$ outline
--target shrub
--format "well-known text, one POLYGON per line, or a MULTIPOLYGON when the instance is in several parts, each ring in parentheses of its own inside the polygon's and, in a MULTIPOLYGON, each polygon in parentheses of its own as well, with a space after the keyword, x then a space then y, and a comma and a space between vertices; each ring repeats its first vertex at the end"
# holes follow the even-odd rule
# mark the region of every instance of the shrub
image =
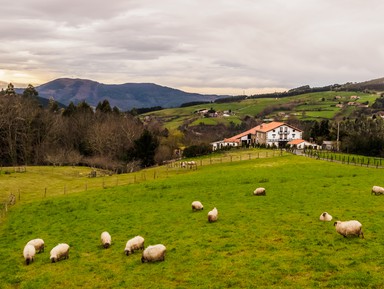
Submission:
POLYGON ((210 145, 206 144, 202 144, 198 145, 193 145, 188 147, 184 149, 183 155, 188 158, 190 157, 194 157, 204 155, 210 154, 212 151, 212 149, 210 145))

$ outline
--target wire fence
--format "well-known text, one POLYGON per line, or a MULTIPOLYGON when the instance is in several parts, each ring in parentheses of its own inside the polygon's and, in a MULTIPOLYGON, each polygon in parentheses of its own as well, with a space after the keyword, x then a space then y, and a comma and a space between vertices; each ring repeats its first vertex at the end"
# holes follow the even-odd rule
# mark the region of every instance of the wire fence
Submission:
POLYGON ((327 151, 309 150, 305 150, 303 153, 305 156, 313 158, 318 159, 350 165, 360 166, 371 167, 379 169, 379 168, 383 168, 384 162, 384 158, 371 157, 363 156, 338 153, 327 151))
POLYGON ((111 188, 119 186, 142 183, 148 180, 165 179, 171 176, 190 173, 204 166, 208 166, 225 163, 277 157, 287 155, 287 152, 280 150, 253 150, 249 151, 243 150, 244 151, 228 152, 221 154, 197 159, 179 160, 170 161, 163 165, 150 168, 140 171, 124 174, 114 174, 108 171, 98 170, 90 168, 68 168, 68 171, 62 177, 55 167, 47 167, 43 169, 40 167, 24 167, 2 168, 0 172, 0 181, 7 175, 15 175, 16 179, 19 175, 30 174, 34 174, 36 177, 35 182, 44 184, 42 185, 31 185, 31 180, 24 182, 21 177, 18 184, 12 187, 0 188, 0 196, 3 201, 0 204, 0 220, 4 218, 11 207, 18 203, 26 203, 31 201, 42 200, 48 198, 93 190, 111 188), (63 180, 58 181, 54 179, 59 175, 63 180))

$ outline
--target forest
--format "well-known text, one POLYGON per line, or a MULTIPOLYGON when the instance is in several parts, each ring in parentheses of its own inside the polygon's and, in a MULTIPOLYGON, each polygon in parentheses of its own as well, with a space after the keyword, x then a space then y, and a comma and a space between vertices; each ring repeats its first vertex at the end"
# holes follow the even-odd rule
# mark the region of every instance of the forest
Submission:
POLYGON ((0 152, 1 166, 32 165, 85 165, 123 172, 136 170, 142 167, 152 166, 157 162, 163 162, 163 157, 172 158, 173 146, 168 143, 169 152, 164 149, 161 140, 168 132, 154 122, 143 123, 136 117, 128 113, 120 112, 116 107, 111 108, 108 101, 100 102, 95 109, 91 107, 84 101, 76 105, 71 103, 63 110, 52 98, 46 108, 41 106, 36 98, 37 93, 32 86, 28 86, 22 95, 18 95, 14 92, 13 87, 8 85, 8 89, 2 91, 0 97, 0 152))

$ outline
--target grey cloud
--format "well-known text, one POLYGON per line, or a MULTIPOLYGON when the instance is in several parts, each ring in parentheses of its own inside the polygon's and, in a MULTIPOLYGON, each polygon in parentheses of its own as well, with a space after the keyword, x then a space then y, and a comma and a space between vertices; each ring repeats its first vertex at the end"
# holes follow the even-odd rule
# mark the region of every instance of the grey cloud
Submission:
POLYGON ((305 0, 287 0, 191 1, 166 0, 162 1, 99 1, 20 0, 11 2, 2 10, 0 55, 1 69, 17 71, 18 67, 30 71, 47 71, 50 77, 70 76, 88 78, 96 77, 98 81, 109 83, 116 81, 125 82, 133 81, 154 82, 169 86, 256 88, 273 87, 291 87, 306 84, 313 86, 327 85, 335 82, 358 81, 381 77, 384 54, 384 44, 380 36, 384 28, 381 13, 384 7, 384 2, 373 0, 363 2, 355 0, 325 0, 321 1, 305 0))

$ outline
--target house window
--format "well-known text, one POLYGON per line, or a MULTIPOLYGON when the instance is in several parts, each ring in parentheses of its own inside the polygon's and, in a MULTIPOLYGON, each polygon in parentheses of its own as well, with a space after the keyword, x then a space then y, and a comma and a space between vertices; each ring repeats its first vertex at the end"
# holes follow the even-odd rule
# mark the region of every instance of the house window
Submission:
POLYGON ((285 126, 284 131, 287 132, 287 127, 286 128, 285 126))
POLYGON ((277 134, 272 134, 272 138, 275 139, 276 135, 277 134))
POLYGON ((295 134, 292 134, 292 137, 295 138, 295 134))
POLYGON ((291 130, 294 132, 295 132, 295 129, 291 130))
POLYGON ((280 127, 280 131, 282 132, 283 131, 283 127, 280 127))
POLYGON ((275 132, 274 128, 273 131, 274 132, 275 132))

